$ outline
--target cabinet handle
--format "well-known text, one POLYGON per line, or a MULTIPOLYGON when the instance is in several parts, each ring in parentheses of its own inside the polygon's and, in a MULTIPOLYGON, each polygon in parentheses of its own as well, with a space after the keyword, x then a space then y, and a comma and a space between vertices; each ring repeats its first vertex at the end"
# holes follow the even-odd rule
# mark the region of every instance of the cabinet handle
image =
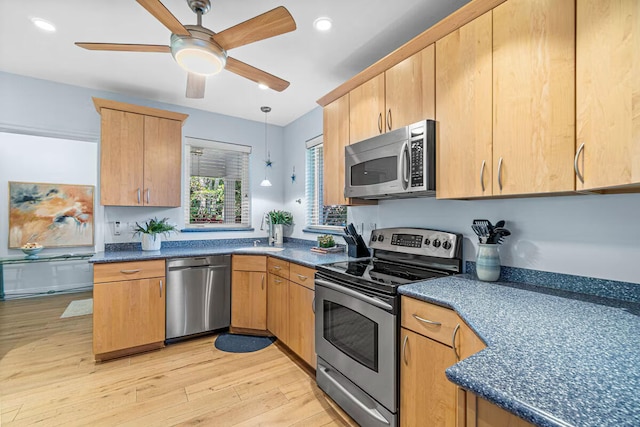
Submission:
POLYGON ((139 187, 137 190, 137 203, 140 204, 141 202, 141 190, 139 187))
POLYGON ((134 269, 130 270, 120 270, 121 273, 126 274, 133 274, 137 273, 141 271, 141 269, 134 269))
POLYGON ((162 299, 163 289, 163 281, 161 280, 159 281, 160 289, 160 296, 162 299))
POLYGON ((276 279, 274 279, 274 283, 282 283, 282 280, 276 279))
POLYGON ((264 290, 264 284, 265 276, 263 273, 261 281, 261 289, 264 290))
POLYGON ((460 328, 460 324, 457 324, 453 332, 452 337, 452 348, 456 357, 456 361, 460 361, 460 357, 456 344, 456 336, 460 328))
POLYGON ((382 133, 383 129, 382 114, 383 113, 379 113, 378 122, 379 133, 382 133))
POLYGON ((502 184, 502 165, 503 159, 504 158, 500 157, 498 167, 498 182, 500 191, 501 191, 503 187, 502 184))
POLYGON ((276 265, 277 266, 273 266, 273 269, 276 270, 281 270, 281 267, 276 265))
POLYGON ((403 341, 402 352, 403 362, 404 360, 405 365, 408 365, 408 362, 406 356, 406 347, 408 340, 408 335, 405 335, 405 337, 403 341))
POLYGON ((436 326, 440 326, 443 325, 439 322, 437 322, 425 319, 415 314, 411 315, 417 320, 430 325, 436 326))
POLYGON ((316 298, 314 294, 314 297, 312 301, 312 310, 315 315, 316 310, 315 308, 315 304, 316 298))
POLYGON ((146 203, 149 204, 150 202, 150 189, 147 189, 146 192, 146 199, 147 199, 146 203))
POLYGON ((309 277, 302 275, 298 274, 298 278, 301 280, 305 280, 309 277))
POLYGON ((392 128, 392 120, 391 109, 389 109, 387 115, 387 124, 388 130, 391 130, 392 128))
POLYGON ((579 169, 579 165, 578 163, 580 154, 583 152, 585 144, 583 143, 582 143, 579 148, 575 156, 574 161, 574 169, 577 176, 580 181, 584 184, 584 176, 580 173, 579 169))
POLYGON ((486 163, 485 159, 484 161, 483 159, 480 174, 480 180, 482 191, 483 192, 485 192, 485 189, 484 180, 483 180, 486 163))

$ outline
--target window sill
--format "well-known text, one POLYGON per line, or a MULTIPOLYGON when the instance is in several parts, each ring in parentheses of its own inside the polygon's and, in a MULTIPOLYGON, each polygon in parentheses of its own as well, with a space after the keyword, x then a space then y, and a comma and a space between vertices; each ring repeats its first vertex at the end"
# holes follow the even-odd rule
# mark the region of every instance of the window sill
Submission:
POLYGON ((197 228, 188 228, 182 229, 179 231, 185 233, 196 232, 217 232, 240 231, 254 231, 255 229, 251 227, 199 227, 197 228))
POLYGON ((343 230, 339 229, 327 229, 321 228, 307 227, 302 230, 304 233, 323 234, 329 235, 342 236, 345 234, 343 230))

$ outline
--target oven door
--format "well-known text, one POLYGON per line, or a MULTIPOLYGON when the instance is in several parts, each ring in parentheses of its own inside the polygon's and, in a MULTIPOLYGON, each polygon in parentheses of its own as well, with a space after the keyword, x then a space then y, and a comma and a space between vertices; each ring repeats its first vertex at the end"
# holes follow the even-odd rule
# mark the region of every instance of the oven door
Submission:
POLYGON ((353 144, 345 147, 345 197, 353 197, 364 198, 401 193, 408 191, 411 176, 410 165, 410 146, 405 127, 395 131, 353 144))
MULTIPOLYGON (((391 305, 373 296, 343 286, 333 281, 316 278, 315 282, 316 302, 316 315, 315 334, 316 350, 319 360, 317 375, 320 384, 320 377, 329 375, 329 380, 339 381, 340 376, 344 376, 391 412, 397 412, 397 318, 391 305), (335 368, 341 375, 330 375, 331 367, 335 368), (331 366, 320 367, 321 359, 331 366)), ((370 406, 364 401, 363 406, 370 406)), ((348 397, 353 400, 353 396, 348 397)))

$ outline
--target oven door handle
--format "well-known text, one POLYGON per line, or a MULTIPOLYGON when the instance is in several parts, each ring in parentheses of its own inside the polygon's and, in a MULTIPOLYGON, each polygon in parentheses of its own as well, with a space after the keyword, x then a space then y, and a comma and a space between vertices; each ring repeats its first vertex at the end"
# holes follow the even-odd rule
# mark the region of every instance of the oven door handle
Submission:
POLYGON ((363 294, 343 286, 337 285, 331 282, 324 280, 320 279, 316 279, 315 283, 326 287, 335 291, 340 292, 365 302, 375 306, 384 310, 390 311, 394 308, 392 306, 384 302, 369 296, 363 294))
POLYGON ((320 370, 325 374, 327 379, 348 398, 359 407, 369 415, 380 422, 389 425, 389 421, 385 419, 379 411, 374 408, 370 408, 368 407, 354 396, 343 386, 330 375, 329 369, 321 365, 319 365, 320 370))

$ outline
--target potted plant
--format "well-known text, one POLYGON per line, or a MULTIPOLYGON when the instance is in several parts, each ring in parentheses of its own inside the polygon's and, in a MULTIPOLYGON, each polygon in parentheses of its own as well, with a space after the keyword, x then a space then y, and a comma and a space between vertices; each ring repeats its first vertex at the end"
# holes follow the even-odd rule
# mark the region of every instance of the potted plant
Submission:
POLYGON ((136 227, 134 230, 134 236, 142 235, 142 250, 149 251, 160 250, 161 244, 161 234, 167 237, 172 232, 176 232, 178 228, 168 223, 169 218, 164 218, 160 221, 155 217, 141 225, 136 221, 136 227))
POLYGON ((273 227, 273 235, 274 243, 279 246, 283 244, 283 226, 289 226, 293 224, 293 216, 290 212, 286 211, 277 210, 273 210, 268 212, 268 217, 269 221, 273 227))
POLYGON ((335 242, 333 236, 329 235, 322 235, 317 238, 319 248, 331 248, 335 246, 335 242))

